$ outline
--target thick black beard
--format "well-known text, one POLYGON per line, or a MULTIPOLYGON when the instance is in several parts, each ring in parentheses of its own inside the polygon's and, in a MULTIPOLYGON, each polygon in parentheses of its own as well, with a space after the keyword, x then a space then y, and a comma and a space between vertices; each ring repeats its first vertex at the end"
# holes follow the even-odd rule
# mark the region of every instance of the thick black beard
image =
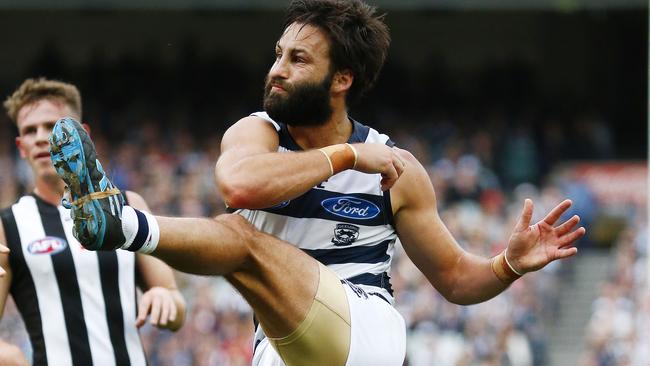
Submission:
POLYGON ((330 104, 330 88, 332 84, 333 75, 329 73, 322 81, 317 83, 309 82, 291 85, 276 80, 275 83, 280 85, 287 93, 287 95, 277 94, 271 95, 271 81, 268 76, 265 84, 264 103, 264 109, 273 120, 284 123, 291 126, 318 126, 324 124, 333 115, 333 110, 330 104))

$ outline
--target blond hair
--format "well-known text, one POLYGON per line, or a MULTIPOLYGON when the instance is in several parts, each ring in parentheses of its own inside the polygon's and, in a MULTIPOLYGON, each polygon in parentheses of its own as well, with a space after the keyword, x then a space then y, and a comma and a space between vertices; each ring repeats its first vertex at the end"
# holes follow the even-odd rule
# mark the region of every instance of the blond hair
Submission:
POLYGON ((82 106, 80 93, 76 86, 71 84, 55 80, 50 80, 42 77, 40 78, 32 78, 26 79, 14 93, 5 100, 3 104, 10 119, 16 124, 18 113, 23 106, 45 99, 51 99, 65 103, 76 116, 77 118, 81 118, 82 106))

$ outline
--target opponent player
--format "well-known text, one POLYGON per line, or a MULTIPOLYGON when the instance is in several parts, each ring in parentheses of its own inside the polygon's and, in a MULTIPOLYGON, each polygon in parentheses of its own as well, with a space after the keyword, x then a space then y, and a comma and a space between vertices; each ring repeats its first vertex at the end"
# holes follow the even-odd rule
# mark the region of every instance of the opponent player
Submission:
POLYGON ((241 209, 241 215, 225 215, 212 219, 180 219, 156 217, 125 205, 120 216, 110 212, 111 193, 99 183, 105 176, 95 168, 96 154, 89 139, 77 123, 69 119, 58 122, 51 139, 51 154, 57 170, 71 188, 75 234, 88 249, 122 249, 152 253, 179 270, 193 273, 225 275, 252 306, 267 338, 259 331, 254 364, 265 365, 402 365, 405 349, 404 320, 395 312, 387 274, 395 240, 399 236, 409 256, 437 290, 453 303, 471 304, 495 297, 525 272, 537 270, 554 260, 576 254, 572 244, 586 233, 583 227, 573 231, 580 219, 576 216, 554 226, 572 202, 562 202, 537 223, 531 225, 532 201, 526 200, 522 214, 508 242, 508 249, 494 258, 481 258, 464 251, 455 241, 437 214, 434 190, 422 165, 408 152, 390 147, 388 138, 348 117, 348 105, 371 87, 383 63, 389 42, 388 29, 373 8, 359 1, 305 0, 290 3, 284 31, 276 46, 276 60, 269 73, 265 96, 265 112, 244 118, 231 127, 222 140, 223 153, 216 167, 217 184, 230 207, 241 209), (257 228, 299 246, 304 252, 277 238, 254 229, 242 216, 254 223, 257 228))
MULTIPOLYGON (((23 318, 32 344, 34 365, 146 365, 146 357, 136 328, 143 325, 148 314, 153 325, 177 331, 184 322, 185 303, 177 288, 171 269, 155 257, 125 252, 91 252, 84 250, 73 236, 69 211, 60 206, 65 184, 57 176, 50 160, 48 138, 56 120, 65 116, 81 117, 81 97, 75 85, 45 79, 27 79, 4 103, 10 118, 15 122, 19 132, 16 142, 21 156, 31 167, 35 181, 34 193, 22 197, 14 204, 1 212, 0 243, 7 243, 12 252, 0 255, 0 266, 7 272, 0 280, 0 315, 10 292, 23 318), (135 284, 137 271, 140 275, 144 292, 136 312, 135 284)), ((15 348, 1 341, 0 346, 13 352, 0 351, 0 364, 4 365, 21 358, 15 348)), ((129 203, 146 211, 147 205, 140 196, 132 192, 125 192, 129 203)))

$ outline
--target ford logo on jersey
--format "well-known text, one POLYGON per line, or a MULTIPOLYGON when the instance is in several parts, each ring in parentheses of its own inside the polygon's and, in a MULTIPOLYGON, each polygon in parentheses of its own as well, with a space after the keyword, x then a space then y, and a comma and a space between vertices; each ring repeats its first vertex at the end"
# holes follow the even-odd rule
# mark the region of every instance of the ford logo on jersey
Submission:
POLYGON ((37 255, 40 254, 47 254, 52 255, 60 252, 64 250, 67 246, 67 242, 61 238, 55 237, 46 237, 41 239, 34 241, 28 245, 27 249, 29 253, 37 255))
POLYGON ((338 216, 355 219, 371 219, 377 216, 380 211, 379 207, 373 203, 369 201, 355 197, 349 196, 342 197, 338 197, 326 199, 321 202, 321 206, 328 212, 338 216))

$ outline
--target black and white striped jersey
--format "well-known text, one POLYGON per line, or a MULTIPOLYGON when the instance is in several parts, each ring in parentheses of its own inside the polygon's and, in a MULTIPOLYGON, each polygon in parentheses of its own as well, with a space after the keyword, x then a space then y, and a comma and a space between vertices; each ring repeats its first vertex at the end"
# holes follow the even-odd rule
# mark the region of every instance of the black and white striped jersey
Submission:
POLYGON ((69 210, 51 205, 34 195, 20 197, 18 202, 1 212, 1 217, 10 250, 9 260, 13 276, 10 291, 25 323, 32 344, 34 365, 146 365, 146 358, 135 323, 136 313, 135 257, 132 252, 125 251, 95 252, 85 250, 72 235, 72 223, 69 210))
MULTIPOLYGON (((243 209, 235 211, 245 217, 261 231, 268 233, 297 246, 310 255, 336 272, 340 277, 358 285, 369 292, 379 293, 392 303, 393 299, 388 273, 394 251, 394 244, 397 238, 393 223, 389 191, 382 192, 380 186, 381 175, 377 174, 367 174, 352 170, 346 170, 331 177, 299 197, 270 208, 258 210, 243 209)), ((380 143, 392 146, 392 142, 387 136, 354 120, 354 129, 348 143, 380 143)), ((302 150, 289 134, 286 124, 275 122, 264 112, 252 114, 271 122, 278 132, 280 145, 278 151, 288 153, 302 150)))

